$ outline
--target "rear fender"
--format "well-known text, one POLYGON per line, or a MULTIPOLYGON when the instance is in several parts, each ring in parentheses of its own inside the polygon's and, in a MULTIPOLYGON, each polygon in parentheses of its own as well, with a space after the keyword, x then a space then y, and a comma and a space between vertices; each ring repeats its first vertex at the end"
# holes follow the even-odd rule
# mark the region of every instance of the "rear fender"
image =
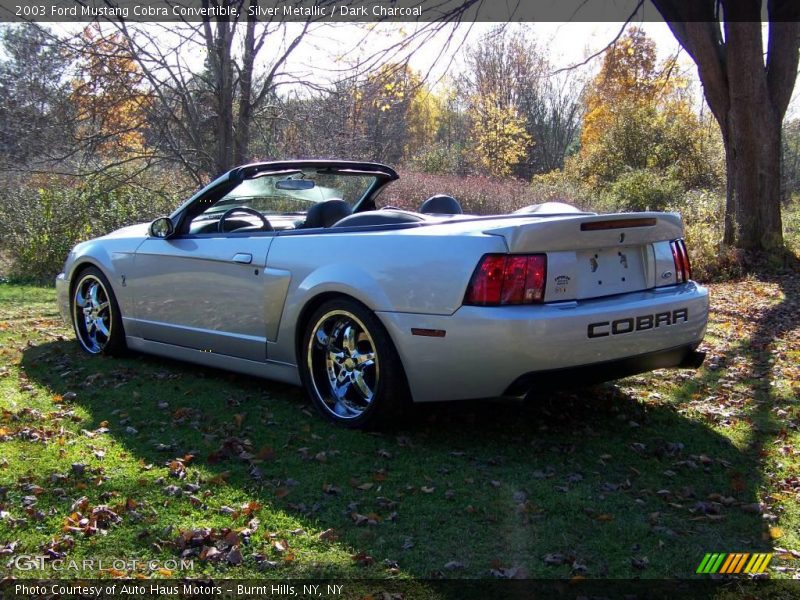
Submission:
POLYGON ((306 324, 299 321, 305 307, 316 298, 324 294, 333 294, 351 297, 374 311, 386 306, 391 306, 390 300, 376 280, 368 273, 356 265, 332 264, 320 268, 311 273, 295 287, 291 287, 285 304, 276 344, 271 344, 268 350, 270 360, 296 364, 295 341, 306 324))

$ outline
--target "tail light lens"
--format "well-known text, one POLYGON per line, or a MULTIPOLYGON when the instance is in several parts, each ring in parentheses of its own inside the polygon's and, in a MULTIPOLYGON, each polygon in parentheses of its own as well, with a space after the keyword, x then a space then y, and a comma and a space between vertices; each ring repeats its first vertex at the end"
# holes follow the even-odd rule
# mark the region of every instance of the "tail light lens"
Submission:
POLYGON ((468 305, 513 305, 540 303, 544 300, 546 276, 546 254, 520 255, 488 254, 483 256, 471 278, 465 297, 464 303, 468 305))
POLYGON ((670 242, 676 273, 676 283, 683 283, 689 281, 692 276, 688 253, 683 239, 679 239, 670 242))

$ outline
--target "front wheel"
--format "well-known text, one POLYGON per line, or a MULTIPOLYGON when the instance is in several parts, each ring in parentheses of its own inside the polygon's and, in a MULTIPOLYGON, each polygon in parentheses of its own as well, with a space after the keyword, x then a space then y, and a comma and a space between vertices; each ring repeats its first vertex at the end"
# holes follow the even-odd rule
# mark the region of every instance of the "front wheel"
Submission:
POLYGON ((71 313, 73 325, 78 341, 83 350, 91 354, 117 354, 125 349, 125 338, 119 308, 108 280, 98 268, 90 267, 80 272, 71 294, 71 313))
POLYGON ((373 428, 389 424, 399 416, 408 399, 408 387, 400 359, 386 330, 374 314, 362 305, 349 299, 341 298, 326 302, 315 311, 308 322, 303 338, 300 366, 304 387, 318 409, 329 420, 351 428, 373 428))

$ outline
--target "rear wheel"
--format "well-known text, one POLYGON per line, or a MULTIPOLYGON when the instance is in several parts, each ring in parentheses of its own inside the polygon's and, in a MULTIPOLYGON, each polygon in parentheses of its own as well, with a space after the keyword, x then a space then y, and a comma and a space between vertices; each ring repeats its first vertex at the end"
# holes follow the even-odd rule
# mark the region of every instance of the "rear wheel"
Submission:
POLYGON ((408 399, 408 388, 400 359, 386 330, 374 314, 362 305, 349 299, 342 298, 327 301, 312 314, 304 333, 300 366, 304 387, 322 414, 330 420, 351 428, 371 428, 387 425, 398 418, 408 399))
POLYGON ((90 267, 80 272, 72 291, 71 300, 71 311, 73 326, 80 346, 89 354, 116 354, 125 349, 125 340, 119 308, 108 280, 98 268, 90 267))

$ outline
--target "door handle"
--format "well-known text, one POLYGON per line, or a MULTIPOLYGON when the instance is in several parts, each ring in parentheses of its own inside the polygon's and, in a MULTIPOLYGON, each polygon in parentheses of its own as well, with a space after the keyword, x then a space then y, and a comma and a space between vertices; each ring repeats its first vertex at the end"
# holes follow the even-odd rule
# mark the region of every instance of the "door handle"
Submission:
POLYGON ((232 260, 237 263, 244 264, 250 264, 252 261, 252 255, 248 253, 237 253, 232 260))

